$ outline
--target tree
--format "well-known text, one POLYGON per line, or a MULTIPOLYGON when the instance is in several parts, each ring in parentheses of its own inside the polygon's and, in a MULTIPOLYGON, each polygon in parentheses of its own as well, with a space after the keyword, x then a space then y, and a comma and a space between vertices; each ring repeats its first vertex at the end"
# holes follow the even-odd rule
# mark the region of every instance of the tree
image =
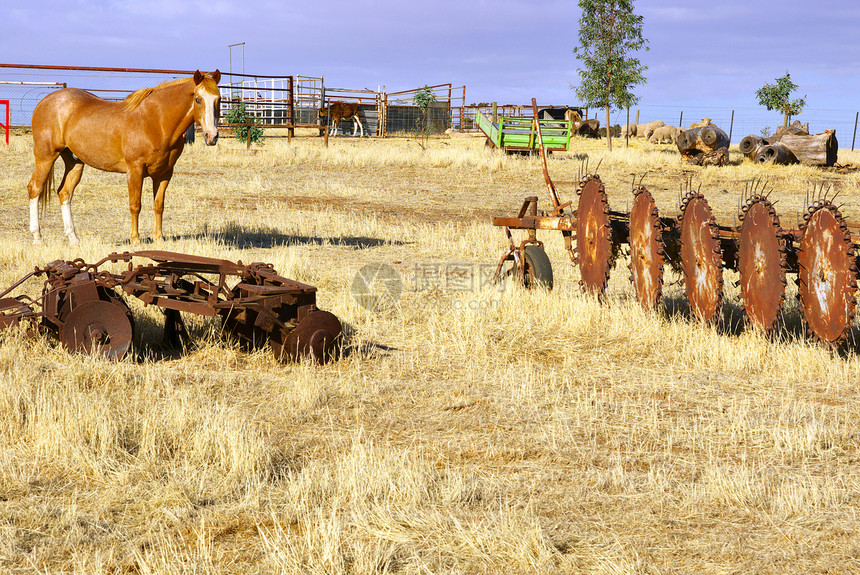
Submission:
POLYGON ((581 82, 575 89, 577 98, 591 107, 606 108, 607 148, 611 151, 610 112, 612 108, 623 109, 638 103, 638 98, 631 91, 632 86, 646 82, 644 72, 648 68, 630 54, 647 49, 647 40, 642 37, 642 16, 633 14, 633 0, 579 0, 578 4, 581 10, 579 36, 579 44, 573 51, 581 61, 583 68, 578 70, 581 82))
POLYGON ((428 117, 429 109, 437 100, 435 96, 432 92, 432 89, 426 86, 417 91, 413 99, 414 102, 419 109, 419 117, 416 123, 416 139, 423 151, 425 148, 430 129, 430 123, 428 117))
POLYGON ((799 115, 806 103, 805 97, 792 100, 790 99, 791 93, 799 87, 791 81, 789 72, 787 71, 785 76, 775 80, 776 84, 766 84, 756 92, 760 105, 765 106, 768 111, 776 110, 781 111, 784 115, 784 126, 788 126, 788 121, 790 116, 799 115))
POLYGON ((247 111, 244 102, 240 101, 237 107, 231 109, 225 117, 226 123, 234 125, 233 131, 236 138, 245 143, 250 147, 251 142, 262 146, 263 129, 258 124, 260 123, 259 119, 247 111))

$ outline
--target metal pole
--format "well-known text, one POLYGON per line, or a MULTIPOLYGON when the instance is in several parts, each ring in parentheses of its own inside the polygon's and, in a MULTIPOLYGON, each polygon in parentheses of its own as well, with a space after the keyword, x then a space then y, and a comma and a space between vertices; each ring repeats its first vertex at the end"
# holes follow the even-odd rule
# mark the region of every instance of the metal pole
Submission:
POLYGON ((465 130, 465 118, 466 110, 465 106, 466 92, 466 87, 464 84, 463 89, 462 101, 461 114, 461 120, 460 130, 461 132, 465 130))
POLYGON ((626 118, 625 135, 625 141, 626 147, 629 147, 629 131, 630 109, 628 105, 627 110, 626 118))
POLYGON ((288 136, 288 142, 290 142, 292 137, 295 135, 295 126, 296 122, 295 115, 295 106, 294 83, 294 76, 289 77, 288 105, 289 109, 288 118, 289 123, 288 136))
POLYGON ((683 109, 680 113, 679 122, 679 127, 683 128, 683 109))
POLYGON ((733 129, 733 124, 735 111, 733 110, 732 109, 730 125, 729 138, 729 143, 731 144, 732 133, 733 129))
POLYGON ((448 128, 452 128, 452 117, 451 113, 452 95, 452 86, 449 82, 448 87, 448 113, 449 123, 448 128))
POLYGON ((854 134, 852 138, 852 145, 851 149, 853 152, 855 144, 855 143, 858 124, 858 119, 860 119, 860 112, 858 112, 855 116, 854 134))
POLYGON ((229 64, 229 68, 231 77, 231 99, 235 99, 235 80, 232 74, 232 48, 236 46, 242 46, 242 71, 243 77, 245 72, 244 65, 244 48, 245 42, 241 42, 228 45, 229 55, 230 60, 229 64))

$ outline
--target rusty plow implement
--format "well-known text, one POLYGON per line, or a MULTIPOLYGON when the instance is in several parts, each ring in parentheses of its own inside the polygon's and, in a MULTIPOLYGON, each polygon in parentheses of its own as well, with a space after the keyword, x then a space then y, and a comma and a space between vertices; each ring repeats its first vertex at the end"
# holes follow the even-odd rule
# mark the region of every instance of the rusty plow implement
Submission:
POLYGON ((316 288, 278 275, 269 263, 246 264, 167 251, 139 251, 111 254, 93 265, 80 260, 51 262, 43 268, 38 267, 0 294, 0 329, 27 322, 36 330, 56 335, 63 346, 71 352, 97 354, 116 359, 122 358, 133 346, 134 320, 125 298, 132 296, 145 304, 162 308, 165 320, 165 339, 171 344, 178 344, 187 335, 181 312, 222 318, 225 331, 252 345, 269 342, 276 359, 286 362, 308 356, 321 363, 337 356, 341 338, 341 324, 335 315, 316 307, 316 288), (28 282, 40 279, 43 283, 40 297, 9 296, 28 282), (112 273, 103 269, 107 263, 128 262, 127 271, 112 273), (133 259, 145 259, 151 262, 135 265, 133 259))
MULTIPOLYGON (((545 151, 541 148, 543 170, 551 202, 550 211, 538 211, 538 197, 527 197, 517 215, 493 217, 493 225, 504 228, 508 244, 496 269, 496 280, 508 275, 526 287, 553 287, 553 270, 537 231, 559 231, 571 260, 579 267, 581 289, 603 301, 612 267, 623 243, 628 245, 630 278, 636 300, 646 312, 658 307, 662 298, 665 264, 680 271, 691 317, 705 323, 717 323, 722 315, 725 268, 739 272, 740 303, 746 327, 772 334, 779 326, 786 298, 787 275, 795 274, 801 313, 809 334, 828 348, 837 348, 850 336, 855 314, 860 237, 852 234, 838 207, 824 195, 811 202, 798 229, 782 229, 776 210, 766 195, 752 191, 741 205, 736 226, 718 225, 704 194, 691 190, 681 198, 677 217, 661 217, 652 194, 643 185, 635 186, 629 213, 610 210, 604 185, 597 174, 587 174, 577 186, 575 202, 562 203, 548 173, 545 151), (518 242, 511 230, 525 230, 526 237, 518 242)), ((534 127, 540 141, 540 125, 534 127)))

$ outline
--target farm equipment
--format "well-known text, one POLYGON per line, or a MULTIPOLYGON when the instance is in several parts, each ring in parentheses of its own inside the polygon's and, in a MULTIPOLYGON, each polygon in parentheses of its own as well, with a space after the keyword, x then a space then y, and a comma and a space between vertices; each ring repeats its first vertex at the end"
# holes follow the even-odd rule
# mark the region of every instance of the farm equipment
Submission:
MULTIPOLYGON (((486 136, 488 145, 509 152, 533 152, 540 148, 534 118, 510 117, 499 118, 497 122, 483 114, 480 110, 476 110, 476 123, 479 128, 486 136)), ((537 123, 540 128, 544 150, 550 151, 557 150, 562 151, 568 150, 573 129, 572 122, 568 120, 540 119, 537 123)), ((537 118, 537 110, 534 117, 537 118)))
POLYGON ((269 263, 246 264, 167 251, 137 251, 111 254, 93 265, 78 259, 71 261, 57 260, 26 275, 0 295, 0 328, 11 327, 25 321, 38 330, 55 334, 63 346, 71 352, 91 353, 119 359, 128 352, 132 344, 134 324, 132 314, 122 295, 134 296, 145 304, 160 307, 165 314, 165 339, 172 344, 180 344, 187 334, 180 312, 222 317, 225 330, 249 345, 259 345, 269 341, 275 357, 282 362, 309 356, 321 363, 336 355, 342 327, 337 317, 316 307, 316 288, 279 276, 269 263), (41 295, 35 299, 25 295, 7 296, 32 278, 44 278, 41 295), (101 269, 108 262, 129 262, 125 273, 114 273, 101 269), (147 258, 155 263, 133 265, 133 258, 147 258))
MULTIPOLYGON (((571 202, 561 203, 548 172, 545 153, 541 147, 544 174, 552 204, 551 211, 538 213, 536 196, 526 198, 516 217, 494 217, 493 224, 504 228, 509 244, 496 269, 496 279, 509 275, 527 287, 542 285, 551 288, 553 283, 552 266, 536 234, 537 230, 560 230, 571 260, 578 265, 584 290, 602 300, 613 264, 622 244, 629 245, 631 279, 637 300, 645 310, 654 310, 660 303, 666 262, 681 272, 691 315, 704 323, 715 323, 721 315, 724 267, 739 272, 739 285, 746 325, 771 333, 778 327, 785 298, 787 274, 796 274, 801 311, 809 333, 827 347, 836 348, 850 335, 855 313, 860 237, 852 234, 837 206, 823 194, 811 200, 798 230, 783 229, 772 203, 755 182, 740 210, 738 227, 718 225, 703 193, 691 190, 682 197, 678 217, 660 216, 653 197, 643 185, 635 186, 630 213, 611 211, 600 175, 587 174, 577 186, 577 210, 571 211, 571 202), (512 229, 527 230, 528 236, 518 244, 512 236, 512 229)), ((540 124, 534 127, 540 141, 540 124)))

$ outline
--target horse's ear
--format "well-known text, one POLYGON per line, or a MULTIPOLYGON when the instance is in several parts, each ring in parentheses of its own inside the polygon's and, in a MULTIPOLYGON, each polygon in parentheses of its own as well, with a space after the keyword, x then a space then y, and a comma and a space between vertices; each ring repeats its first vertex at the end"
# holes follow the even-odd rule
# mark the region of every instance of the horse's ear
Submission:
POLYGON ((217 84, 220 82, 221 76, 220 70, 216 69, 211 75, 212 78, 215 82, 217 84))
POLYGON ((203 81, 204 77, 204 76, 198 69, 194 74, 193 78, 196 85, 198 85, 203 81))

